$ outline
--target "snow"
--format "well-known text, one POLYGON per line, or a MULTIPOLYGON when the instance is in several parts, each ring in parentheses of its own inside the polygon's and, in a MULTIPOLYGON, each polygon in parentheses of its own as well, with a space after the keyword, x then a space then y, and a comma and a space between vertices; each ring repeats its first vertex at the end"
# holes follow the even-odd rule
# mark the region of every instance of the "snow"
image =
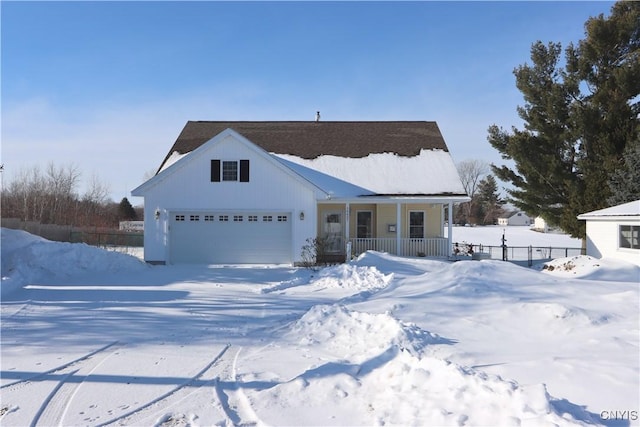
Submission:
MULTIPOLYGON (((283 266, 147 266, 136 257, 77 244, 53 243, 20 231, 2 229, 1 394, 0 419, 1 425, 136 425, 171 426, 252 425, 561 425, 639 425, 640 392, 639 329, 639 267, 619 261, 580 256, 554 260, 537 270, 499 261, 445 261, 420 258, 401 258, 369 251, 350 263, 316 270, 283 266)), ((480 242, 480 232, 492 239, 501 228, 455 227, 455 236, 480 242)), ((507 236, 514 245, 531 239, 527 227, 506 227, 507 236)))
POLYGON ((579 215, 579 219, 592 219, 612 217, 640 217, 640 200, 636 200, 634 201, 614 206, 608 208, 602 209, 579 215))
POLYGON ((393 153, 374 153, 362 158, 346 158, 328 155, 324 155, 313 159, 306 159, 286 154, 275 154, 276 156, 288 161, 323 173, 378 194, 411 195, 421 194, 425 195, 448 194, 460 195, 465 193, 461 183, 455 166, 449 153, 442 150, 421 150, 417 156, 409 157, 400 156, 393 153), (422 179, 415 179, 425 175, 425 171, 429 171, 430 176, 437 176, 438 180, 422 179))

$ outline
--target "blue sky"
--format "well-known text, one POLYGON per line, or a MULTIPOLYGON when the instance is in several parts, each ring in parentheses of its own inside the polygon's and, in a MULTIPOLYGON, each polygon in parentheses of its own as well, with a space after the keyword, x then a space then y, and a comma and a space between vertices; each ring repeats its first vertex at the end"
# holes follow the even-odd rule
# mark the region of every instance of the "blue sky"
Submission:
POLYGON ((110 187, 113 199, 119 201, 157 168, 187 120, 312 120, 319 109, 323 120, 437 120, 456 163, 473 158, 501 164, 500 155, 486 142, 487 128, 494 123, 507 128, 521 125, 515 109, 523 100, 515 85, 513 69, 528 61, 532 42, 576 42, 584 37, 584 22, 591 16, 610 13, 611 2, 130 2, 0 2, 1 24, 1 134, 5 184, 24 168, 49 163, 78 165, 87 181, 93 174, 110 187))

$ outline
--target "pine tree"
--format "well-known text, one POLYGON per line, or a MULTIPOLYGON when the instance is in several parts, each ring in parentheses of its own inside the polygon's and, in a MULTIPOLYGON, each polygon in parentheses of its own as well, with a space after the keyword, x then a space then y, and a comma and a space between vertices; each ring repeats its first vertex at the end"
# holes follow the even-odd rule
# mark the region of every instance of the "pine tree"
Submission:
POLYGON ((483 225, 496 224, 499 217, 503 212, 502 206, 503 202, 499 195, 497 183, 495 179, 492 175, 488 175, 478 184, 477 200, 477 204, 480 208, 480 214, 479 218, 483 225))
POLYGON ((119 204, 118 209, 118 216, 119 220, 136 220, 137 216, 135 210, 126 197, 124 197, 119 204))
POLYGON ((585 25, 586 37, 575 46, 571 45, 565 50, 565 61, 561 61, 561 44, 536 42, 531 49, 531 65, 525 64, 515 69, 516 87, 522 92, 525 104, 517 110, 525 125, 523 130, 513 129, 509 132, 495 126, 489 128, 488 140, 502 155, 503 159, 514 161, 515 167, 491 166, 497 177, 512 184, 514 188, 507 190, 512 204, 528 213, 542 215, 550 224, 558 226, 575 237, 585 237, 584 221, 576 220, 578 214, 606 207, 611 178, 621 166, 625 147, 636 139, 640 128, 638 95, 640 91, 640 2, 620 2, 613 5, 611 16, 590 18, 585 25))
POLYGON ((624 158, 621 165, 612 175, 609 182, 609 187, 611 194, 607 201, 611 206, 634 201, 640 199, 640 139, 636 139, 635 143, 628 146, 624 153, 624 158))

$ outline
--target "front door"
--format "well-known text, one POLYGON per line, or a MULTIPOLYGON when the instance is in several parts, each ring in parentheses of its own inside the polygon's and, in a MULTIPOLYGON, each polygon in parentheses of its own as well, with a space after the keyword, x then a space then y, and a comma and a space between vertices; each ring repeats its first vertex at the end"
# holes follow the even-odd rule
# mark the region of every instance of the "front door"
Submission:
POLYGON ((322 236, 326 243, 326 253, 342 253, 344 247, 343 242, 344 228, 342 222, 342 218, 343 214, 339 212, 325 212, 323 220, 323 236, 322 236))

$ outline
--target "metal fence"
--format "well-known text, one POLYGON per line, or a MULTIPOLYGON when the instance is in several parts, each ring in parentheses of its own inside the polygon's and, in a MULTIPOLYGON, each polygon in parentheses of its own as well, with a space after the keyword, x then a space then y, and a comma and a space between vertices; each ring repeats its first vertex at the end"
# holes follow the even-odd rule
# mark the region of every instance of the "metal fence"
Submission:
POLYGON ((506 246, 470 245, 466 243, 453 243, 453 252, 454 258, 462 259, 466 258, 479 259, 493 259, 507 261, 531 266, 535 263, 547 261, 557 258, 576 256, 585 254, 584 248, 568 247, 538 246, 506 246))

